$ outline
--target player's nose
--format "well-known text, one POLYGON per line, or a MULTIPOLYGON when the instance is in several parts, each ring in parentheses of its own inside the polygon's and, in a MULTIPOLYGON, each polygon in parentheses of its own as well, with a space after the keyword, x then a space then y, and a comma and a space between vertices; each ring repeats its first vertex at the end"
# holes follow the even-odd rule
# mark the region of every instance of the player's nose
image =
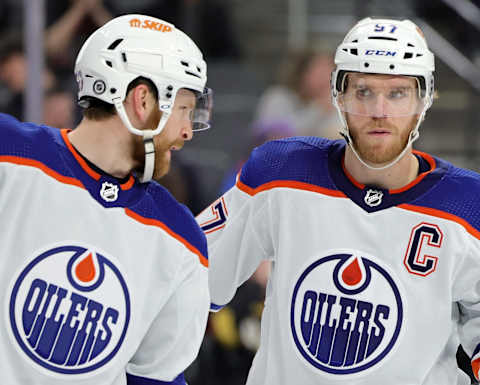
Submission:
POLYGON ((371 107, 371 116, 375 118, 385 118, 387 115, 387 103, 388 103, 385 97, 382 93, 379 93, 374 100, 373 104, 371 107))
POLYGON ((182 127, 182 131, 181 133, 182 139, 186 141, 190 141, 193 137, 193 131, 192 122, 189 120, 185 120, 185 121, 182 127))

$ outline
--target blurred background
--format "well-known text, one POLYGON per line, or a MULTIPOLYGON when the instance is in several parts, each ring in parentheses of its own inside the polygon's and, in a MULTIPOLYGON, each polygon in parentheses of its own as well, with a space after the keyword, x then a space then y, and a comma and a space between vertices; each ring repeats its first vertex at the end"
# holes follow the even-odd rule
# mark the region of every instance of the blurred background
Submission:
MULTIPOLYGON (((89 34, 112 17, 127 13, 143 13, 169 21, 187 33, 200 46, 208 65, 208 85, 215 91, 212 129, 197 134, 175 157, 171 173, 160 181, 196 214, 233 184, 235 175, 254 147, 269 139, 297 135, 314 135, 337 138, 339 124, 330 102, 329 80, 335 48, 355 22, 366 16, 409 18, 421 27, 436 58, 436 87, 438 96, 420 129, 420 138, 415 147, 446 159, 459 166, 480 171, 480 0, 401 0, 393 2, 382 0, 45 0, 0 0, 0 110, 23 120, 39 122, 59 128, 75 128, 81 116, 76 101, 76 85, 73 73, 74 60, 81 45, 89 34)), ((243 384, 258 342, 264 291, 269 267, 265 265, 238 291, 235 299, 228 307, 211 317, 200 356, 185 374, 190 384, 243 384)), ((466 358, 459 353, 460 365, 467 367, 466 358)))

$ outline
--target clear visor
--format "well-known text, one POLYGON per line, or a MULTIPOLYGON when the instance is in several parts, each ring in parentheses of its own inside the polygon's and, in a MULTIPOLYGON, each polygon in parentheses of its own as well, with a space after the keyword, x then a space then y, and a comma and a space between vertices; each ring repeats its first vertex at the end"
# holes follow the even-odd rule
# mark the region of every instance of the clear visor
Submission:
POLYGON ((210 126, 211 115, 213 106, 213 91, 209 88, 205 88, 203 93, 195 92, 196 96, 196 102, 195 109, 191 113, 190 119, 192 123, 192 131, 195 132, 202 131, 208 129, 210 126))
POLYGON ((343 92, 339 93, 337 100, 341 111, 354 115, 374 117, 404 117, 421 114, 427 102, 426 98, 420 95, 425 94, 420 91, 418 79, 414 77, 404 76, 385 76, 385 78, 368 76, 363 77, 346 73, 344 77, 342 87, 343 92))

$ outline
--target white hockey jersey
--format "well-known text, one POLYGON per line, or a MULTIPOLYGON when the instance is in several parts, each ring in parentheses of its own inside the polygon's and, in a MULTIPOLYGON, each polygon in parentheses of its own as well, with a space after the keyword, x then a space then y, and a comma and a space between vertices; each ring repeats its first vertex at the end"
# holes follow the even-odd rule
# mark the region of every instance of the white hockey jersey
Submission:
POLYGON ((460 341, 471 358, 474 371, 478 372, 480 340, 480 178, 476 173, 457 168, 446 162, 419 152, 415 153, 421 164, 419 176, 409 185, 397 190, 386 190, 360 184, 351 177, 343 167, 344 142, 313 138, 291 138, 270 142, 255 149, 243 168, 234 187, 197 217, 206 234, 210 253, 209 284, 213 310, 217 310, 231 300, 238 286, 248 279, 262 260, 272 260, 272 271, 267 287, 261 330, 261 342, 248 377, 247 385, 301 384, 306 385, 441 385, 470 384, 468 376, 457 368, 455 354, 460 341))
POLYGON ((183 372, 196 356, 204 334, 209 305, 206 239, 190 212, 182 206, 162 187, 155 183, 141 184, 132 176, 123 184, 113 177, 102 175, 90 167, 69 143, 67 131, 20 122, 0 113, 0 239, 2 250, 0 261, 0 371, 2 384, 49 385, 79 384, 88 385, 185 384, 183 372))

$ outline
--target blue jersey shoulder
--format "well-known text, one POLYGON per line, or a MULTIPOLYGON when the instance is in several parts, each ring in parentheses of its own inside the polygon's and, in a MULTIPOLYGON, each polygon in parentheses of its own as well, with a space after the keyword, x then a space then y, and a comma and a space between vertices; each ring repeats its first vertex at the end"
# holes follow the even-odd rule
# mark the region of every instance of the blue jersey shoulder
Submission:
POLYGON ((435 209, 451 214, 463 219, 476 229, 480 231, 480 199, 478 198, 480 191, 480 174, 473 171, 456 167, 449 163, 441 159, 435 158, 438 167, 446 169, 447 171, 440 182, 435 185, 430 191, 411 203, 413 204, 435 209))
POLYGON ((171 230, 175 233, 179 235, 198 250, 204 257, 208 259, 207 243, 206 238, 203 232, 200 228, 193 215, 187 207, 177 201, 167 189, 155 182, 150 182, 145 195, 134 207, 130 207, 134 212, 143 217, 160 221, 171 230))
POLYGON ((65 175, 68 171, 64 167, 63 162, 59 161, 59 149, 58 144, 61 144, 61 135, 59 129, 37 124, 20 122, 12 116, 0 113, 0 156, 9 156, 27 159, 35 160, 60 173, 65 175))
POLYGON ((314 137, 293 137, 284 139, 271 141, 255 149, 242 169, 240 177, 240 181, 251 188, 256 188, 264 184, 275 181, 284 180, 301 182, 335 190, 336 188, 330 178, 328 170, 328 154, 332 146, 339 145, 340 141, 334 141, 322 138, 314 137))

